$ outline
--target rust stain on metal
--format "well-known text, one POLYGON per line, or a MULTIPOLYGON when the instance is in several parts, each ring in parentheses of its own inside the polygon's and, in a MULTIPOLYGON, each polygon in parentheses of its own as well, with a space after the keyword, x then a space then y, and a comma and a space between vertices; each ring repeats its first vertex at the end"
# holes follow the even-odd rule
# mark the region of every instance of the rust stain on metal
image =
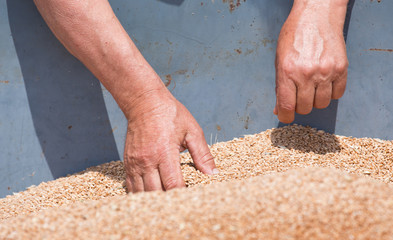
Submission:
POLYGON ((385 49, 373 48, 368 49, 371 51, 378 51, 389 52, 393 52, 393 49, 385 49))
POLYGON ((264 37, 261 41, 264 47, 268 46, 266 45, 268 44, 272 44, 276 41, 273 39, 265 38, 264 37))
POLYGON ((170 56, 168 60, 168 68, 170 65, 172 60, 172 56, 170 56))
POLYGON ((223 0, 223 3, 227 3, 229 4, 229 8, 230 12, 232 12, 241 5, 241 2, 246 2, 246 0, 223 0))
POLYGON ((67 127, 69 131, 70 130, 72 129, 72 125, 70 125, 67 127))
POLYGON ((183 70, 179 70, 173 73, 176 74, 183 75, 189 71, 186 69, 181 69, 183 70))
POLYGON ((221 126, 217 124, 216 127, 217 131, 220 131, 221 130, 221 126))
POLYGON ((166 87, 170 85, 172 80, 172 78, 171 74, 167 74, 165 77, 166 80, 165 85, 166 87))
POLYGON ((244 120, 244 128, 247 129, 248 129, 249 125, 249 122, 250 118, 251 117, 247 116, 246 117, 244 120))
POLYGON ((255 51, 252 49, 247 49, 247 51, 243 54, 247 56, 248 55, 253 53, 255 51))
MULTIPOLYGON (((164 83, 167 88, 170 84, 171 84, 173 79, 172 75, 184 75, 189 71, 186 69, 183 69, 176 71, 171 74, 169 74, 165 75, 165 79, 166 81, 164 83)), ((172 91, 176 86, 176 83, 177 82, 173 81, 173 87, 172 91)), ((186 78, 190 78, 190 75, 186 75, 186 78)))
POLYGON ((0 83, 8 84, 10 82, 7 80, 0 80, 0 83))
POLYGON ((239 54, 243 53, 242 52, 242 50, 240 49, 234 49, 236 53, 237 52, 239 54))

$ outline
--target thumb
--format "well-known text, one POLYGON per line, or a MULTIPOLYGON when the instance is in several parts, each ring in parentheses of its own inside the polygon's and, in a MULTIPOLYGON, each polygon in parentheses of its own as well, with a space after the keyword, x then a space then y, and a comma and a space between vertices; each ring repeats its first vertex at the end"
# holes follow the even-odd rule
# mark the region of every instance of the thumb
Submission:
POLYGON ((203 131, 201 129, 197 132, 193 133, 188 133, 185 138, 187 147, 190 153, 194 163, 197 169, 203 173, 211 175, 220 173, 216 167, 213 156, 211 155, 210 150, 208 146, 204 137, 203 131))

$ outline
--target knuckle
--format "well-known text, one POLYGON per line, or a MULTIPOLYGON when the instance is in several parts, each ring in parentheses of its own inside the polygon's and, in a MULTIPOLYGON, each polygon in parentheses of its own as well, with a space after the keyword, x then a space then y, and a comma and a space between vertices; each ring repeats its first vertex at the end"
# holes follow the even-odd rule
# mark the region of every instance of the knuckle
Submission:
POLYGON ((342 73, 346 71, 348 67, 349 63, 348 64, 348 60, 344 60, 346 61, 338 61, 335 65, 335 67, 336 71, 342 73))
POLYGON ((153 163, 154 159, 155 159, 150 149, 140 149, 140 150, 129 153, 124 158, 125 163, 130 166, 134 168, 145 168, 150 167, 153 163))
POLYGON ((284 58, 283 60, 279 61, 278 66, 283 72, 284 74, 288 75, 292 74, 296 67, 295 68, 295 63, 289 58, 284 58))
POLYGON ((180 183, 175 177, 171 176, 172 177, 168 177, 163 183, 165 190, 168 190, 173 189, 179 187, 180 187, 180 183))
POLYGON ((193 133, 197 136, 199 137, 203 137, 204 136, 204 132, 203 129, 198 125, 200 124, 195 124, 192 129, 193 133))
POLYGON ((282 101, 278 103, 278 108, 283 111, 290 112, 294 112, 295 110, 295 104, 290 103, 286 102, 282 102, 282 101))
POLYGON ((204 133, 202 129, 198 124, 197 126, 196 126, 188 131, 184 139, 188 148, 194 142, 201 141, 199 140, 204 139, 204 133))
POLYGON ((282 69, 284 74, 287 76, 292 76, 294 73, 296 69, 293 65, 289 65, 289 66, 282 67, 284 68, 282 69))
POLYGON ((315 73, 316 67, 314 65, 310 64, 305 64, 299 67, 299 68, 302 73, 305 77, 310 77, 315 73))
POLYGON ((126 175, 128 181, 129 179, 129 182, 133 182, 131 180, 135 177, 142 174, 141 169, 137 166, 132 164, 128 164, 125 160, 124 163, 124 168, 126 175))
POLYGON ((210 152, 205 152, 207 153, 202 154, 200 160, 199 159, 199 164, 203 165, 207 165, 213 162, 214 160, 214 159, 211 154, 210 152))
POLYGON ((330 61, 325 61, 319 65, 319 71, 321 74, 326 76, 327 75, 335 70, 334 67, 335 66, 334 62, 330 61))

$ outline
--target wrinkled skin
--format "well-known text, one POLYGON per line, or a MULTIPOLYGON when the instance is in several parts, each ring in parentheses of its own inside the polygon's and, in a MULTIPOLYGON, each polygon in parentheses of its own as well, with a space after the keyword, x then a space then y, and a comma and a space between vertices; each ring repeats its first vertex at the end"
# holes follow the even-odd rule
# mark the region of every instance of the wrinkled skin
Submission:
POLYGON ((348 63, 345 44, 343 34, 343 27, 345 18, 347 1, 331 0, 296 0, 288 18, 282 28, 279 36, 276 57, 276 105, 274 111, 280 121, 284 123, 291 123, 294 119, 294 113, 305 114, 310 113, 313 107, 318 108, 326 108, 330 103, 331 99, 339 99, 344 93, 346 84, 348 63))
MULTIPOLYGON (((127 189, 133 192, 170 189, 185 186, 180 168, 179 152, 187 148, 190 152, 197 169, 207 174, 217 173, 213 158, 204 139, 203 131, 186 108, 173 97, 136 47, 114 14, 107 0, 34 0, 37 7, 46 22, 61 43, 92 72, 112 95, 128 120, 128 127, 124 155, 127 189)), ((342 32, 346 6, 343 0, 295 0, 293 9, 281 32, 278 43, 276 63, 277 79, 277 103, 275 111, 281 122, 291 122, 295 111, 304 114, 308 113, 313 106, 320 108, 328 106, 331 98, 338 98, 342 96, 345 87, 347 63, 342 32)))
POLYGON ((141 97, 136 102, 133 106, 128 126, 127 137, 125 147, 124 160, 127 176, 126 181, 129 191, 137 192, 141 191, 164 190, 185 186, 180 167, 179 160, 179 152, 188 148, 197 168, 204 173, 213 174, 213 170, 215 166, 213 158, 206 143, 203 132, 196 121, 185 107, 170 94, 168 90, 163 89, 158 91, 150 92, 141 97))
POLYGON ((126 173, 126 182, 128 191, 133 192, 160 190, 166 190, 185 186, 180 168, 179 153, 185 149, 189 149, 197 169, 204 173, 209 174, 217 173, 213 158, 204 137, 203 131, 187 109, 171 95, 153 69, 146 61, 121 25, 112 10, 107 0, 35 0, 35 4, 46 22, 56 36, 70 52, 88 67, 112 95, 128 120, 128 127, 124 152, 124 162, 126 173))

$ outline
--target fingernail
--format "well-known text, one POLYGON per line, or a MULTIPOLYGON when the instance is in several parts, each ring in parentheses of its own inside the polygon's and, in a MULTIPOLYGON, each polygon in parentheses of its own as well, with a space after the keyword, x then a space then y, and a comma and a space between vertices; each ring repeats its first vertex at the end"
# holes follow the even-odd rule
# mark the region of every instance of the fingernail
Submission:
POLYGON ((215 167, 212 171, 213 175, 219 174, 221 172, 216 168, 215 167))

